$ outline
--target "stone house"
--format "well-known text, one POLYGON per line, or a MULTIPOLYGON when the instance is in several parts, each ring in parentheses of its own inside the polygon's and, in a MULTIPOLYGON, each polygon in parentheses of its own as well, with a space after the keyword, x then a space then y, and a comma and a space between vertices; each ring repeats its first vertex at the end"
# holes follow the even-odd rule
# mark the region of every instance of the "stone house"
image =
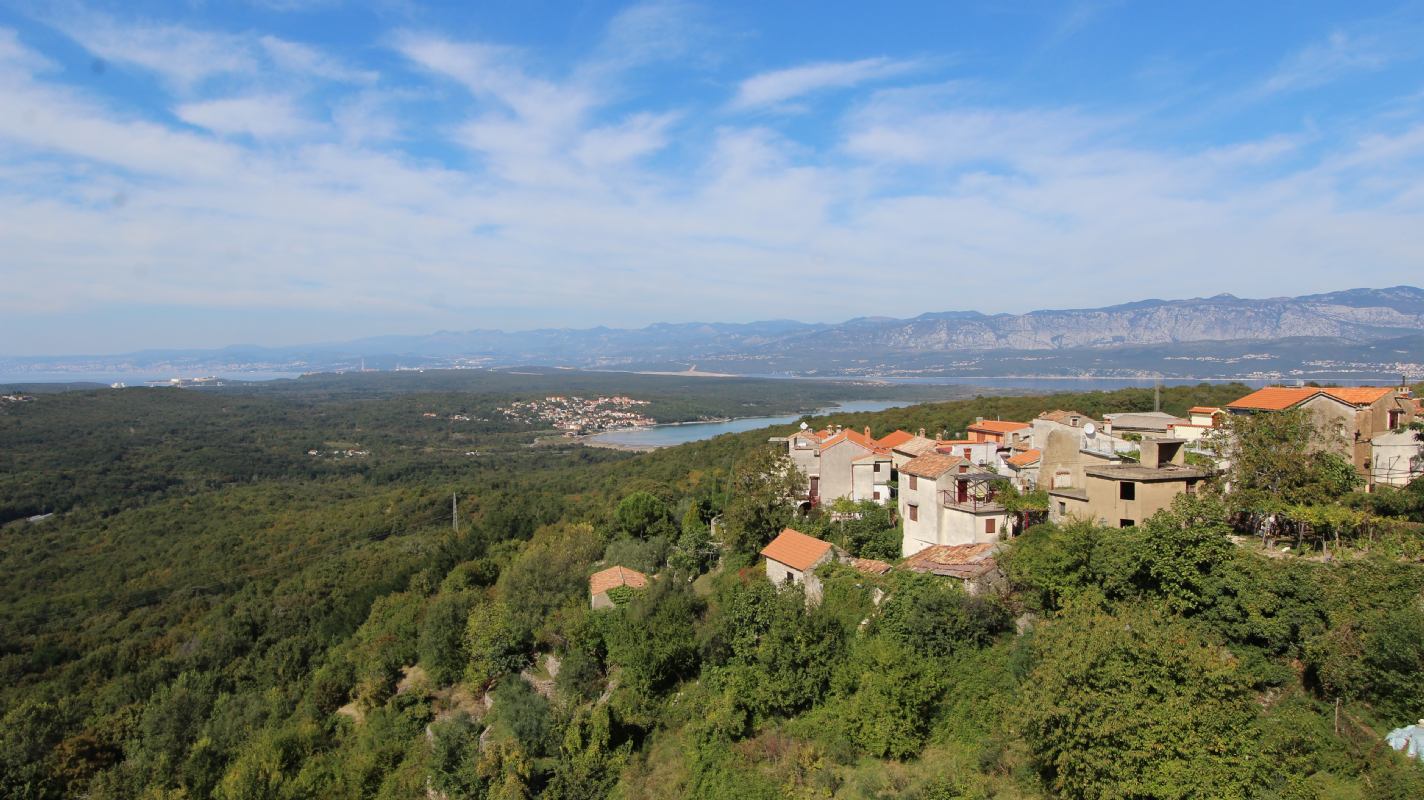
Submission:
POLYGON ((621 587, 628 587, 632 589, 643 589, 647 587, 649 578, 644 574, 629 568, 616 565, 595 573, 589 579, 590 602, 593 609, 603 609, 612 608, 616 605, 609 595, 609 591, 621 587))
POLYGON ((1371 443, 1372 473, 1374 484, 1401 487, 1424 475, 1424 441, 1420 440, 1418 431, 1407 429, 1375 436, 1371 443))
POLYGON ((765 568, 768 579, 777 586, 789 583, 801 584, 809 600, 816 602, 821 598, 822 588, 819 580, 815 574, 815 569, 823 564, 837 560, 841 557, 836 548, 829 542, 815 538, 787 527, 759 553, 765 558, 765 568))
POLYGON ((966 592, 971 595, 979 595, 995 589, 1001 584, 1004 576, 997 563, 995 556, 999 548, 997 542, 956 545, 937 545, 926 548, 905 559, 901 564, 901 569, 936 575, 960 581, 966 592))
POLYGON ((1318 426, 1332 441, 1331 450, 1349 459, 1370 486, 1374 481, 1372 443, 1375 439, 1416 420, 1417 407, 1408 388, 1376 387, 1266 387, 1226 405, 1230 414, 1250 414, 1300 408, 1309 412, 1318 426))

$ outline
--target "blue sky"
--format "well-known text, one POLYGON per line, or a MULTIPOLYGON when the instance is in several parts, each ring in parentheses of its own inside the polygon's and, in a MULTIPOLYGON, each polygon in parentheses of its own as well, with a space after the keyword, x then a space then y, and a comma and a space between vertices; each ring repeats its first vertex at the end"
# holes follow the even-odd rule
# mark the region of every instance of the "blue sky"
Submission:
POLYGON ((789 318, 817 321, 959 309, 1007 312, 1219 293, 1264 296, 1424 282, 1424 8, 1420 4, 1262 3, 588 3, 226 2, 85 4, 0 2, 0 354, 101 353, 149 347, 295 343, 440 329, 629 326, 665 321, 789 318))

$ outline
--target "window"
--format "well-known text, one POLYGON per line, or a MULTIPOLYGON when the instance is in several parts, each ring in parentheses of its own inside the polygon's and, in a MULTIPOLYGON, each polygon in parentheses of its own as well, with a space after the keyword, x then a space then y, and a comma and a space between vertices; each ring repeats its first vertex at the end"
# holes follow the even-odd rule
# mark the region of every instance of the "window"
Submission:
POLYGON ((1060 515, 1066 515, 1066 502, 1060 501, 1058 503, 1058 511, 1060 515))
POLYGON ((918 521, 918 506, 913 504, 908 505, 908 519, 911 521, 918 521))
POLYGON ((997 529, 996 522, 993 518, 987 518, 985 521, 985 533, 991 534, 996 532, 997 529))
POLYGON ((1135 500, 1135 483, 1124 481, 1119 484, 1119 496, 1120 500, 1129 501, 1135 500))
POLYGON ((875 462, 873 465, 873 472, 877 474, 881 472, 881 466, 880 462, 875 462))
POLYGON ((1196 493, 1197 485, 1198 481, 1194 479, 1186 481, 1185 488, 1185 493, 1190 495, 1196 493))
POLYGON ((872 499, 877 500, 877 501, 881 499, 881 496, 879 491, 874 491, 872 497, 872 499))
POLYGON ((1131 519, 1120 519, 1119 527, 1124 528, 1135 527, 1135 521, 1131 519))
POLYGON ((1388 427, 1392 429, 1400 426, 1401 412, 1399 409, 1390 409, 1388 412, 1388 427))
POLYGON ((966 460, 972 458, 972 449, 967 447, 963 449, 963 456, 966 460))
POLYGON ((909 490, 917 490, 917 476, 910 474, 908 480, 908 486, 909 490))

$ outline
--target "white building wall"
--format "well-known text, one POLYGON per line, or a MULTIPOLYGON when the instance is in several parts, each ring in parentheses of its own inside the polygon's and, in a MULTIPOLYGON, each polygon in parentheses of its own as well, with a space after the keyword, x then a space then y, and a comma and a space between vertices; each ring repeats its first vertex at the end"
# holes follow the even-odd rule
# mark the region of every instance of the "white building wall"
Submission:
POLYGON ((916 489, 909 489, 909 476, 902 473, 899 480, 899 513, 903 524, 902 557, 907 557, 928 547, 939 543, 940 509, 938 499, 938 489, 935 481, 918 477, 916 489), (909 506, 913 504, 918 504, 918 520, 914 521, 910 519, 909 506))

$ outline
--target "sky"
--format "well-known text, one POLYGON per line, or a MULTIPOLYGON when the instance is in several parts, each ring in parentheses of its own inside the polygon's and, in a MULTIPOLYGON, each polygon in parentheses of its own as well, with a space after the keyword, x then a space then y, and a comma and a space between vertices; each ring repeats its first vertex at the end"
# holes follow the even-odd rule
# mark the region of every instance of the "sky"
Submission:
POLYGON ((1424 284, 1424 7, 1419 3, 840 2, 461 2, 294 0, 97 4, 0 0, 0 354, 116 353, 143 348, 323 342, 390 333, 773 319, 824 321, 966 309, 990 312, 1097 306, 1152 297, 1291 295, 1356 287, 1424 284))

